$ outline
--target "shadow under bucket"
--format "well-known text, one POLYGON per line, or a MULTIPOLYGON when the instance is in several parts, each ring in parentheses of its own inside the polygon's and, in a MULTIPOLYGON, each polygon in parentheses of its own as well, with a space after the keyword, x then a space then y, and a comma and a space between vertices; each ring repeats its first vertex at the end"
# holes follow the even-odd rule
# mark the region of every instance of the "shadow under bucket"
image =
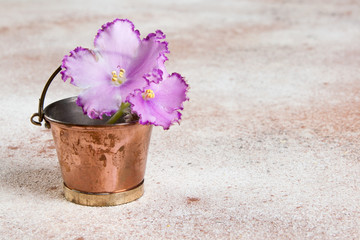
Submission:
POLYGON ((145 172, 148 149, 151 135, 152 125, 142 125, 137 122, 106 125, 107 117, 101 120, 91 119, 86 115, 83 114, 82 110, 76 103, 76 97, 72 97, 55 102, 51 104, 44 109, 44 118, 49 123, 55 143, 57 153, 64 183, 64 193, 67 200, 80 204, 91 206, 108 206, 126 203, 137 199, 143 195, 143 181, 145 172))

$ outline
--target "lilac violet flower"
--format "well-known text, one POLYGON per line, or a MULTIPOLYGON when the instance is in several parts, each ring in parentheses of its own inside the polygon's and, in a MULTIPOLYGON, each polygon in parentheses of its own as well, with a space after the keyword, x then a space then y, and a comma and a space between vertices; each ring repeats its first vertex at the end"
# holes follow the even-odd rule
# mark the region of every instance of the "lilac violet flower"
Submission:
POLYGON ((128 99, 132 107, 132 111, 139 115, 141 124, 147 124, 149 123, 158 126, 163 126, 164 129, 169 129, 170 125, 175 122, 179 122, 181 118, 181 114, 178 110, 183 110, 183 101, 188 100, 185 90, 189 87, 180 74, 174 72, 173 74, 166 76, 163 80, 158 83, 153 82, 142 90, 136 90, 128 99))
POLYGON ((133 114, 138 114, 140 124, 153 124, 168 129, 172 123, 179 122, 182 114, 178 111, 183 109, 183 102, 188 99, 186 95, 188 86, 183 77, 179 73, 168 74, 163 63, 167 60, 168 44, 165 40, 165 36, 159 29, 155 33, 151 33, 141 41, 139 32, 129 20, 115 19, 114 21, 104 24, 95 37, 93 50, 80 47, 76 48, 63 58, 61 75, 64 81, 70 79, 70 83, 83 89, 77 99, 77 103, 90 118, 101 118, 105 115, 113 116, 108 123, 114 123, 124 112, 126 108, 133 114))

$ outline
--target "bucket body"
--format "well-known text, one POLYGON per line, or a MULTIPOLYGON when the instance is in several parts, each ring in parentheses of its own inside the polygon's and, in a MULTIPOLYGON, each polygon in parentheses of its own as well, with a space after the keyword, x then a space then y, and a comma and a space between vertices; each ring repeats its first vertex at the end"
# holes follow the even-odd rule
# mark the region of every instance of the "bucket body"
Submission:
POLYGON ((45 119, 49 122, 55 143, 58 157, 65 186, 69 189, 83 193, 96 194, 106 194, 126 192, 136 188, 143 183, 146 165, 147 156, 152 129, 152 125, 142 125, 137 122, 131 123, 122 123, 110 125, 105 125, 106 119, 100 120, 89 119, 76 104, 76 98, 67 98, 51 104, 44 110, 45 115, 45 119))

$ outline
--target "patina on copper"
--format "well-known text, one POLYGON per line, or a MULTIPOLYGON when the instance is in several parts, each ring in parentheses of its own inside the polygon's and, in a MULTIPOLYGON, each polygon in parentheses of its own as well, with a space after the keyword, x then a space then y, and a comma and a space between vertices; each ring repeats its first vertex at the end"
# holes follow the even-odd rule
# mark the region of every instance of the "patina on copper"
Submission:
POLYGON ((76 190, 85 193, 115 193, 127 191, 137 187, 141 184, 144 178, 147 156, 152 128, 152 125, 142 125, 137 122, 131 123, 122 123, 111 125, 105 124, 106 119, 100 120, 93 120, 84 115, 81 108, 76 105, 76 98, 67 98, 51 104, 44 110, 45 118, 50 124, 51 129, 55 143, 63 179, 66 186, 70 189, 76 190))

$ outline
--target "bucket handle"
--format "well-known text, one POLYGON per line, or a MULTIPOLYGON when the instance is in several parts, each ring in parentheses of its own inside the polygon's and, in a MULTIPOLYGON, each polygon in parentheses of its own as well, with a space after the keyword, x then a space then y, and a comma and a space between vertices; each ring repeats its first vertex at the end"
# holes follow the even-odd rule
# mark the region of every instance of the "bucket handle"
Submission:
MULTIPOLYGON (((33 114, 31 117, 31 123, 35 124, 34 125, 40 126, 42 125, 41 123, 44 119, 44 111, 43 107, 46 94, 49 87, 51 83, 56 76, 61 70, 61 66, 59 66, 52 75, 51 75, 43 89, 39 102, 38 112, 33 114), (35 117, 38 117, 38 121, 34 120, 35 117)), ((46 128, 50 128, 50 127, 49 123, 45 120, 45 126, 46 128)))

